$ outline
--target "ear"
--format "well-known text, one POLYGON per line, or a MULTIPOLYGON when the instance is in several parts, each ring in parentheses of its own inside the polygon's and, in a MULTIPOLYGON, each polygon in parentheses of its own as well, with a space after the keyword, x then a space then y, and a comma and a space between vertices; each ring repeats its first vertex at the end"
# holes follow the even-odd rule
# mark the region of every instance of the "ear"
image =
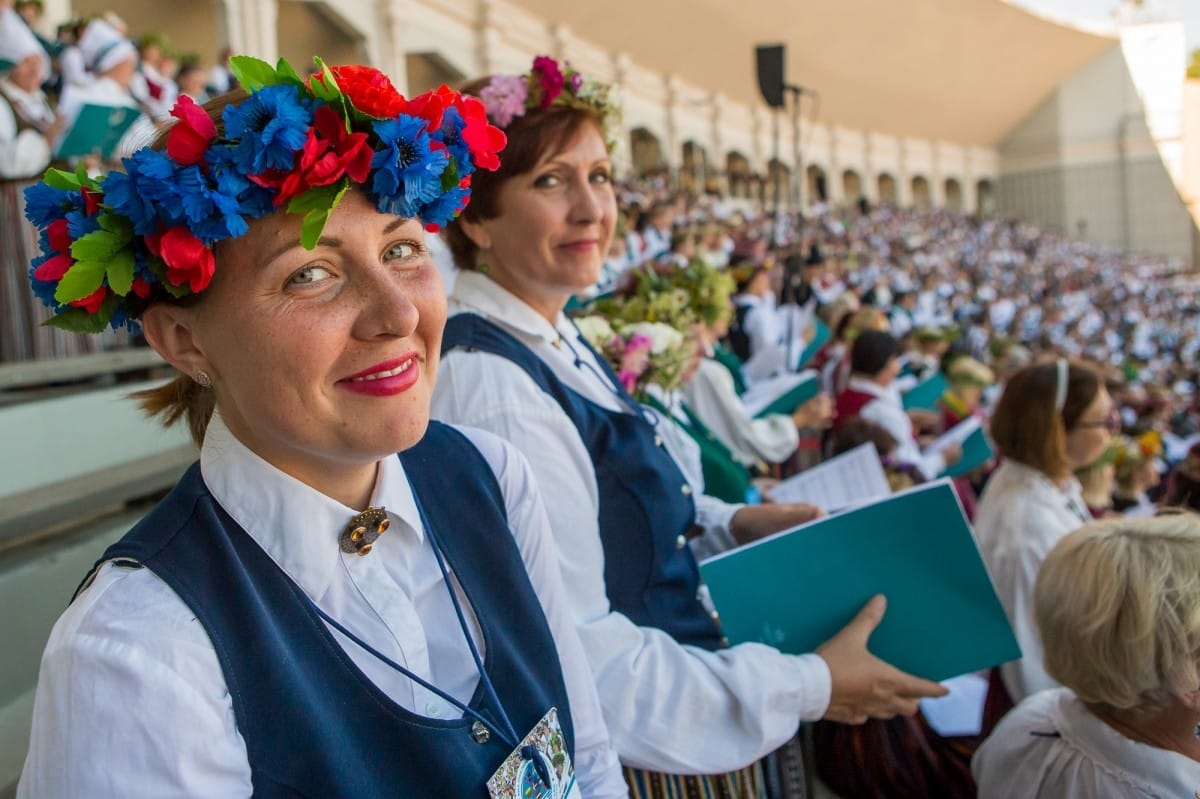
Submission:
POLYGON ((491 249, 491 240, 490 235, 486 229, 485 225, 482 221, 468 220, 460 217, 459 222, 460 227, 464 233, 475 245, 479 250, 487 250, 491 249))
POLYGON ((1200 688, 1199 690, 1183 692, 1175 695, 1178 701, 1188 710, 1195 714, 1200 715, 1200 688))
POLYGON ((160 302, 152 305, 144 311, 140 319, 145 337, 150 346, 166 361, 181 372, 193 378, 202 370, 215 377, 215 370, 204 354, 195 335, 193 312, 187 308, 160 302))

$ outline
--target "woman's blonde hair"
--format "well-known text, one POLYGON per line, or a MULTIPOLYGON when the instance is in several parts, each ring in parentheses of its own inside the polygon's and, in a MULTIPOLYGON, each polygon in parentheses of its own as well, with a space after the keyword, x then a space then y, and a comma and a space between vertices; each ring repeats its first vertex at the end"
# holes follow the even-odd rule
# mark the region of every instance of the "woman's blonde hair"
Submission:
POLYGON ((1063 538, 1051 551, 1038 572, 1034 592, 1034 614, 1045 649, 1044 665, 1048 674, 1087 702, 1099 704, 1117 711, 1153 710, 1164 705, 1171 696, 1200 689, 1200 516, 1189 513, 1174 513, 1153 518, 1120 518, 1089 523, 1063 538))

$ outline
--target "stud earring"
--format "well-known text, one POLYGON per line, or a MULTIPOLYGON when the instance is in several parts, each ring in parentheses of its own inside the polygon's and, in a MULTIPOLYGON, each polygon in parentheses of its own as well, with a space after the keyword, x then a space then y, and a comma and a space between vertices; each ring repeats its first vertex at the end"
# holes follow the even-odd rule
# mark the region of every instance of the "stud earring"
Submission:
POLYGON ((198 370, 194 380, 203 388, 209 388, 212 384, 212 380, 208 373, 203 370, 198 370))

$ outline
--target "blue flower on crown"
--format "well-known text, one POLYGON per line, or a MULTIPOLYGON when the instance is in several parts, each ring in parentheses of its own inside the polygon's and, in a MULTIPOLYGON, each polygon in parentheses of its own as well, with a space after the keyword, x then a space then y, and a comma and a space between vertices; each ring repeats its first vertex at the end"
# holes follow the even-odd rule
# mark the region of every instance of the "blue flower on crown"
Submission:
POLYGON ((461 178, 471 174, 474 170, 474 165, 469 148, 463 137, 462 133, 465 123, 458 109, 451 107, 445 110, 443 117, 439 138, 445 145, 458 168, 458 176, 461 178))
POLYGON ((268 169, 291 170, 297 153, 302 147, 313 121, 313 103, 311 99, 302 98, 297 87, 291 83, 263 87, 236 106, 227 106, 223 113, 226 134, 229 138, 239 140, 235 150, 238 163, 244 174, 259 174, 268 169))
POLYGON ((371 165, 375 173, 370 187, 379 211, 410 218, 419 216, 422 209, 442 193, 441 177, 451 161, 446 149, 433 149, 424 119, 402 115, 395 119, 377 122, 372 127, 383 144, 383 149, 377 150, 371 165))
POLYGON ((448 224, 459 212, 465 205, 470 196, 470 189, 458 186, 442 192, 436 199, 424 206, 419 215, 427 225, 433 225, 441 228, 448 224))
POLYGON ((37 228, 43 229, 52 222, 63 217, 66 208, 81 208, 84 202, 78 190, 70 191, 53 187, 44 182, 39 182, 28 187, 25 191, 26 204, 25 213, 28 220, 37 228))

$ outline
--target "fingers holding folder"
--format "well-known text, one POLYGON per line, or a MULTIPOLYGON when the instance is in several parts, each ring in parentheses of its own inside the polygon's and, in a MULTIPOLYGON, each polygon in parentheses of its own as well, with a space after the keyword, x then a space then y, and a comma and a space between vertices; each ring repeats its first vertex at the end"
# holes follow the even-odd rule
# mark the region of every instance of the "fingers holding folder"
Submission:
POLYGON ((888 719, 898 715, 911 716, 917 712, 920 698, 945 696, 947 689, 937 683, 904 673, 869 652, 867 646, 871 634, 883 619, 887 604, 884 596, 876 595, 862 608, 854 619, 832 638, 815 651, 829 666, 832 683, 830 704, 824 718, 831 721, 861 725, 871 718, 888 719))

